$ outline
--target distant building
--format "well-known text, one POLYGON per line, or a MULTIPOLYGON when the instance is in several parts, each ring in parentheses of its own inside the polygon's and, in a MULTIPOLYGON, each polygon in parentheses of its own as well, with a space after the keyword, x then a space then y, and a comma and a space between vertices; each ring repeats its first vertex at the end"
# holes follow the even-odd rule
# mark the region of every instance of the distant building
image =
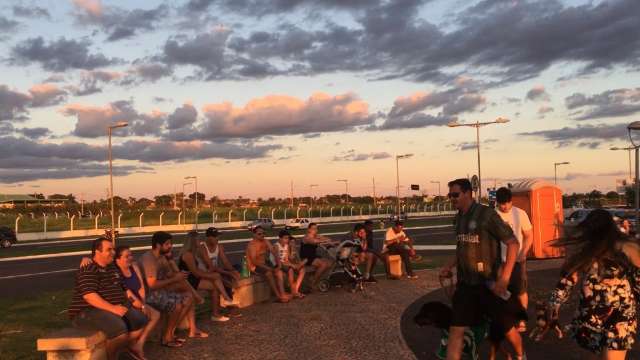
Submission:
POLYGON ((0 194, 0 208, 7 208, 11 209, 21 207, 27 208, 32 207, 40 206, 53 207, 60 207, 65 206, 69 199, 39 199, 33 196, 25 194, 0 194))

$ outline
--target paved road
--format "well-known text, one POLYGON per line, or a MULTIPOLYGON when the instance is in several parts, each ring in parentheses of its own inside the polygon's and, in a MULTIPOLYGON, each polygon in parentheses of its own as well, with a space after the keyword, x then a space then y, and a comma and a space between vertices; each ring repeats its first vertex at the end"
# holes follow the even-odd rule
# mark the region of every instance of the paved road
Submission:
MULTIPOLYGON (((10 261, 0 260, 0 287, 4 290, 0 293, 0 297, 12 297, 20 295, 29 295, 47 291, 73 287, 74 277, 74 272, 82 255, 10 261)), ((446 227, 411 229, 406 230, 409 236, 413 238, 416 245, 450 244, 453 238, 452 227, 446 227)), ((230 256, 232 262, 239 263, 247 243, 232 239, 230 243, 225 244, 225 249, 230 256)), ((130 245, 149 245, 149 237, 129 239, 122 241, 130 245)), ((377 231, 374 236, 381 239, 384 235, 383 231, 377 231)), ((185 235, 176 235, 176 241, 181 242, 185 235)), ((330 235, 335 239, 340 239, 345 235, 330 235)), ((143 251, 135 251, 134 256, 140 255, 143 251)), ((422 251, 422 255, 428 255, 428 252, 422 251)))

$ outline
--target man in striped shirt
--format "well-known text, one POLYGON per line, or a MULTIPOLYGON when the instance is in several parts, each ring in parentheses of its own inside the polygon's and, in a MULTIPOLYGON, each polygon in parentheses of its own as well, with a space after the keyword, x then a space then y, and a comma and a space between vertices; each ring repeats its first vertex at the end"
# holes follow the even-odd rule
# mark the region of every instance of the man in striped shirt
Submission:
POLYGON ((118 352, 126 346, 133 357, 140 359, 144 356, 132 347, 148 320, 142 312, 134 308, 129 304, 123 283, 113 263, 114 255, 114 247, 110 240, 103 238, 99 238, 92 243, 92 263, 79 269, 76 275, 76 282, 72 299, 68 312, 74 326, 87 329, 101 331, 107 336, 106 351, 109 359, 117 359, 118 352))

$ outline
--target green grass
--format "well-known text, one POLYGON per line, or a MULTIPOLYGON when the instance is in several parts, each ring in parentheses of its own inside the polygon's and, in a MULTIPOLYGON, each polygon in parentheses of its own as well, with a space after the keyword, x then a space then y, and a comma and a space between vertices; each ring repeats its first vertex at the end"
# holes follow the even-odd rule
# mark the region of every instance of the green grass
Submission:
POLYGON ((21 359, 42 359, 43 355, 38 353, 36 349, 36 339, 56 329, 69 326, 69 320, 65 312, 61 313, 68 307, 73 290, 65 290, 40 294, 36 296, 23 297, 11 299, 0 299, 0 359, 6 360, 21 359))

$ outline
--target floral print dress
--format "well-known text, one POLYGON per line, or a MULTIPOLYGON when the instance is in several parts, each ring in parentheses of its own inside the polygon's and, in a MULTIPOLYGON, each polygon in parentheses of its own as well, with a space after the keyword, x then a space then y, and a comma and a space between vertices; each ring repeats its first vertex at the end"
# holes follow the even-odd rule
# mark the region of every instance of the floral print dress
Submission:
MULTIPOLYGON (((599 353, 606 349, 611 350, 630 350, 634 342, 637 329, 636 310, 636 300, 640 291, 640 270, 632 264, 624 253, 618 251, 612 259, 593 263, 589 269, 581 274, 580 295, 579 304, 574 317, 568 328, 578 345, 594 353, 599 353)), ((550 308, 557 311, 569 298, 572 290, 578 283, 578 274, 574 273, 562 277, 553 291, 550 298, 550 308)))

